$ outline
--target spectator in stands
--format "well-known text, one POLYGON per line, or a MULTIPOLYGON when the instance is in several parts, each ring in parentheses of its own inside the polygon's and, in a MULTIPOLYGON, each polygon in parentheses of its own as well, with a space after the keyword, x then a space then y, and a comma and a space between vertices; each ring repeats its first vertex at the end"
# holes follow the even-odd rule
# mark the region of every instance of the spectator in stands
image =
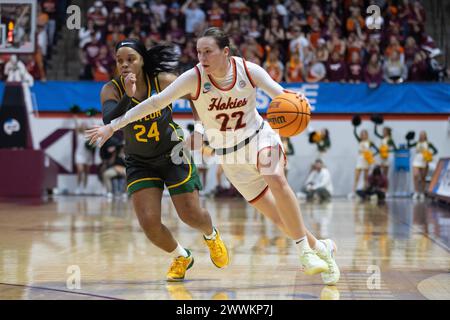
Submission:
POLYGON ((377 54, 377 56, 380 56, 380 41, 375 38, 370 38, 368 44, 367 44, 363 47, 364 51, 364 56, 365 56, 367 60, 366 62, 368 62, 368 61, 373 54, 377 54))
POLYGON ((187 37, 193 37, 194 33, 195 33, 196 29, 201 29, 205 23, 206 17, 204 11, 200 8, 195 0, 189 0, 181 7, 181 11, 185 16, 185 31, 187 37))
POLYGON ((10 60, 6 63, 5 67, 4 72, 7 78, 6 79, 7 82, 19 82, 28 84, 29 86, 33 86, 34 82, 33 78, 28 71, 25 65, 22 61, 18 59, 17 55, 11 55, 10 60))
POLYGON ((215 27, 222 28, 224 24, 225 18, 225 14, 224 10, 220 7, 217 1, 213 1, 211 7, 211 9, 207 11, 208 21, 208 25, 211 27, 215 27))
POLYGON ((94 81, 109 81, 113 72, 115 66, 115 62, 109 51, 107 46, 104 45, 100 47, 99 55, 94 59, 93 74, 94 81))
POLYGON ((419 49, 414 38, 410 36, 406 39, 404 50, 405 63, 408 68, 412 65, 414 60, 415 60, 415 56, 419 49))
POLYGON ((248 36, 253 38, 258 41, 260 41, 262 36, 260 27, 257 19, 253 18, 252 18, 250 22, 250 26, 248 31, 247 34, 248 36))
POLYGON ((338 32, 335 30, 332 34, 331 38, 327 43, 328 50, 330 54, 336 51, 337 52, 342 56, 344 56, 346 49, 346 42, 342 39, 340 37, 338 32))
POLYGON ((292 1, 290 2, 289 13, 289 19, 292 26, 292 24, 296 19, 298 24, 293 26, 305 27, 307 25, 307 21, 305 11, 300 1, 292 1))
POLYGON ((312 54, 312 60, 311 60, 307 69, 306 81, 309 82, 319 82, 325 79, 326 75, 326 68, 323 62, 318 61, 314 54, 313 56, 312 54))
POLYGON ((81 49, 82 49, 90 42, 91 42, 94 37, 98 40, 100 40, 102 35, 101 36, 101 32, 97 31, 96 30, 94 21, 90 19, 87 19, 86 25, 81 28, 78 33, 79 47, 81 49))
POLYGON ((265 52, 263 46, 262 46, 257 42, 255 38, 249 36, 245 36, 245 41, 241 44, 240 51, 245 60, 251 61, 256 59, 260 61, 260 63, 263 59, 265 52))
POLYGON ((37 37, 37 46, 39 49, 42 55, 42 56, 44 60, 47 56, 47 50, 49 46, 49 41, 47 33, 44 26, 37 25, 36 31, 37 37))
POLYGON ((232 1, 228 3, 228 13, 230 16, 230 18, 239 17, 239 15, 247 11, 248 9, 246 5, 243 1, 239 0, 232 0, 232 1))
POLYGON ((329 201, 331 197, 333 192, 333 188, 331 180, 331 176, 329 171, 323 164, 322 159, 317 159, 314 163, 305 183, 305 185, 302 190, 306 195, 307 201, 313 201, 315 196, 318 196, 320 203, 324 202, 329 201))
POLYGON ((332 38, 332 34, 335 32, 341 33, 341 26, 334 17, 328 17, 326 24, 326 25, 322 31, 322 38, 326 39, 328 40, 332 38))
POLYGON ((327 69, 326 74, 327 72, 326 80, 332 82, 346 82, 347 80, 347 75, 348 69, 347 65, 338 52, 334 51, 331 55, 331 57, 326 65, 327 69))
POLYGON ((429 59, 430 79, 433 81, 443 82, 448 76, 447 65, 445 61, 445 57, 440 50, 441 49, 437 49, 432 52, 429 57, 429 59))
POLYGON ((311 46, 315 49, 318 47, 318 41, 322 36, 322 30, 318 19, 313 19, 311 26, 311 29, 309 35, 309 41, 311 46))
POLYGON ((416 52, 414 56, 414 60, 411 65, 409 69, 408 76, 408 81, 426 81, 427 79, 427 65, 426 61, 420 52, 416 52))
POLYGON ((108 11, 102 2, 103 1, 95 1, 93 6, 88 9, 88 19, 92 20, 96 26, 101 28, 105 26, 108 18, 108 11))
POLYGON ((166 41, 169 42, 182 46, 185 44, 186 40, 183 30, 179 27, 178 22, 178 20, 174 18, 171 18, 169 24, 169 29, 167 32, 166 37, 166 41))
POLYGON ((350 62, 352 58, 353 53, 355 52, 359 55, 361 55, 364 44, 364 42, 358 37, 357 37, 355 33, 350 33, 347 40, 347 49, 346 62, 350 62))
POLYGON ((304 75, 305 71, 302 63, 299 58, 299 54, 295 54, 293 55, 292 55, 289 61, 286 66, 285 78, 287 83, 298 82, 304 82, 304 75))
POLYGON ((355 52, 354 51, 351 57, 351 60, 348 66, 348 81, 351 83, 360 83, 363 79, 363 69, 361 64, 360 57, 359 53, 355 52))
POLYGON ((270 24, 269 28, 266 28, 264 35, 264 41, 271 46, 278 45, 282 45, 285 39, 285 34, 284 30, 282 26, 281 27, 279 21, 277 18, 273 18, 270 20, 270 24))
POLYGON ((48 23, 45 24, 45 30, 47 34, 48 38, 48 42, 51 46, 54 44, 55 40, 56 25, 57 15, 57 1, 55 0, 45 0, 41 2, 42 11, 48 15, 48 23))
POLYGON ((162 24, 165 24, 166 22, 166 15, 168 7, 167 6, 162 0, 153 0, 151 3, 150 8, 151 12, 155 15, 157 15, 162 24))
POLYGON ((116 25, 112 26, 112 32, 107 35, 106 40, 106 44, 110 53, 114 52, 115 45, 121 41, 125 40, 126 38, 124 34, 120 31, 120 27, 119 25, 116 25))
POLYGON ((416 25, 420 27, 421 28, 423 28, 426 20, 426 15, 425 10, 423 6, 420 1, 417 0, 413 1, 409 19, 408 18, 409 30, 413 28, 412 27, 416 25))
POLYGON ((379 61, 379 57, 377 53, 373 53, 370 57, 368 63, 365 68, 364 73, 364 81, 368 83, 369 88, 374 88, 378 87, 381 83, 383 78, 383 73, 380 60, 379 61))
POLYGON ((194 41, 195 40, 189 40, 186 42, 186 46, 184 49, 182 53, 182 55, 188 57, 189 60, 192 65, 195 65, 197 61, 197 58, 196 45, 194 41))
POLYGON ((317 3, 312 3, 309 10, 309 14, 307 18, 308 25, 309 25, 311 29, 313 26, 314 21, 316 21, 319 25, 320 26, 324 24, 325 22, 325 18, 323 14, 322 10, 319 4, 317 3))
POLYGON ((284 66, 279 59, 279 52, 277 48, 270 48, 266 61, 264 62, 263 67, 268 73, 272 78, 273 80, 277 82, 281 82, 283 78, 284 72, 284 66))
POLYGON ((298 54, 301 62, 305 64, 305 48, 309 46, 309 41, 301 30, 299 26, 294 26, 291 33, 289 34, 291 38, 289 44, 289 55, 291 56, 294 54, 298 54))
POLYGON ((361 11, 360 7, 354 7, 351 11, 351 16, 347 19, 346 24, 346 29, 348 33, 354 32, 355 33, 360 37, 361 37, 363 32, 363 28, 365 27, 365 23, 364 19, 361 15, 361 11))
POLYGON ((390 36, 390 40, 389 45, 386 49, 385 52, 385 56, 388 60, 391 57, 393 52, 397 52, 402 63, 404 63, 405 59, 404 53, 404 49, 400 44, 398 40, 395 36, 390 36))
POLYGON ((322 38, 318 40, 318 47, 316 50, 316 54, 317 60, 325 64, 328 62, 329 58, 329 52, 326 43, 326 41, 322 38))
POLYGON ((402 61, 398 52, 394 50, 391 53, 389 57, 385 62, 383 68, 383 76, 385 81, 389 83, 400 83, 404 82, 407 78, 408 72, 406 65, 402 61))

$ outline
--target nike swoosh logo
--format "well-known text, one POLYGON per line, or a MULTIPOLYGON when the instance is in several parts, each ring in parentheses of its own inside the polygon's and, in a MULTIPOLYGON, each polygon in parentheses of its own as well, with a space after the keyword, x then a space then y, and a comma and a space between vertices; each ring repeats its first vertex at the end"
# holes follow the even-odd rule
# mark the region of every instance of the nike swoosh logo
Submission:
POLYGON ((201 93, 205 94, 211 91, 209 90, 203 90, 203 92, 201 93))

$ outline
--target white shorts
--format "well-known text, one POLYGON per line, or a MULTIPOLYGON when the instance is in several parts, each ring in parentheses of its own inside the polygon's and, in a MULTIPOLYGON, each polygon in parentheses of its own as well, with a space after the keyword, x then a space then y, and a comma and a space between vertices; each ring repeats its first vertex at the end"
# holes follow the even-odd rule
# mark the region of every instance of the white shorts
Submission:
POLYGON ((417 153, 414 157, 412 166, 414 167, 421 168, 426 168, 427 166, 427 164, 423 157, 422 153, 417 153))
POLYGON ((75 154, 75 163, 78 164, 90 165, 94 164, 95 154, 93 151, 87 149, 84 144, 77 146, 77 148, 75 154))
POLYGON ((369 164, 365 158, 362 154, 359 154, 357 160, 356 169, 365 170, 365 169, 369 169, 370 165, 369 164))
POLYGON ((389 158, 385 159, 380 157, 379 165, 384 167, 388 167, 390 163, 389 158))
POLYGON ((255 201, 267 191, 268 187, 263 177, 263 174, 270 174, 273 170, 281 153, 285 159, 283 145, 279 136, 270 126, 266 121, 260 132, 244 147, 234 152, 219 156, 219 163, 221 163, 225 174, 229 180, 242 196, 250 203, 255 201), (261 168, 257 168, 258 154, 262 150, 271 147, 276 147, 279 152, 272 152, 273 158, 270 165, 264 166, 261 168))

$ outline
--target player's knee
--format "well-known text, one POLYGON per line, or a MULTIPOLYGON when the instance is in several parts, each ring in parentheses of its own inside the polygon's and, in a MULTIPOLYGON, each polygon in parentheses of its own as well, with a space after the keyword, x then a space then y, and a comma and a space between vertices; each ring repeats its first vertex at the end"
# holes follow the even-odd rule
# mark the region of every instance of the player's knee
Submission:
POLYGON ((162 222, 161 221, 160 217, 151 213, 152 212, 140 211, 142 212, 137 212, 138 219, 141 226, 145 231, 152 233, 154 233, 161 229, 162 222))
POLYGON ((273 192, 281 191, 282 190, 289 185, 288 184, 286 177, 281 173, 271 175, 265 176, 265 179, 267 183, 272 191, 273 192))
POLYGON ((205 210, 201 208, 196 204, 194 204, 186 203, 182 210, 180 210, 179 215, 180 219, 184 222, 188 224, 192 224, 194 222, 199 220, 199 217, 203 216, 205 212, 205 210))

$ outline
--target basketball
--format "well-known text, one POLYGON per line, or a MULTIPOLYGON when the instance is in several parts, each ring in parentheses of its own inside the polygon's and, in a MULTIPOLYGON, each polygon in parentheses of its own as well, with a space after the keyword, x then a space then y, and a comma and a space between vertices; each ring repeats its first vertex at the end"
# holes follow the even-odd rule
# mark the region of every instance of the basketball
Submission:
POLYGON ((305 100, 298 98, 295 93, 283 93, 272 100, 267 111, 267 120, 272 128, 278 132, 280 136, 287 137, 291 137, 299 134, 305 130, 309 123, 311 115, 310 107, 309 103, 305 100))

